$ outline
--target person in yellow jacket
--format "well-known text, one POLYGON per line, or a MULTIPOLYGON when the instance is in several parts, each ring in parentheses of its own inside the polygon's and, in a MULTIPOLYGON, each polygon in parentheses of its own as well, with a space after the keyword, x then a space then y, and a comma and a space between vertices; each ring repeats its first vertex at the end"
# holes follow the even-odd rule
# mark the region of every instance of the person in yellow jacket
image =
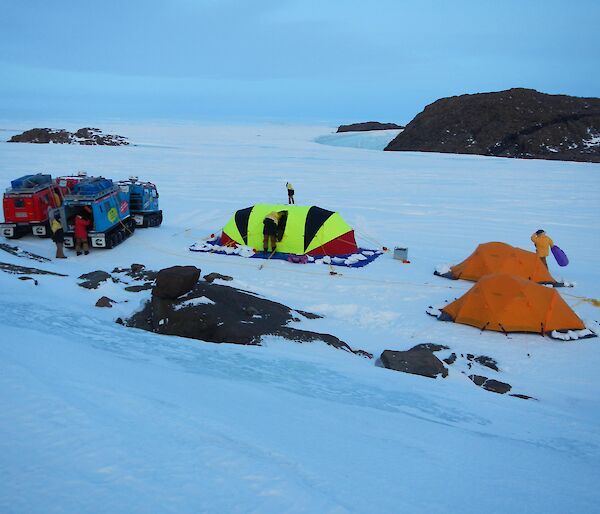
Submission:
POLYGON ((531 240, 534 244, 536 249, 536 253, 543 263, 547 269, 548 268, 547 259, 550 250, 554 244, 551 238, 546 234, 544 230, 540 229, 531 235, 531 240))
POLYGON ((276 252, 277 233, 279 221, 283 215, 281 213, 274 211, 266 216, 263 221, 264 228, 263 229, 263 236, 264 234, 263 244, 264 252, 268 254, 269 242, 271 242, 272 252, 276 252))
POLYGON ((293 185, 287 181, 286 186, 288 194, 288 204, 295 204, 294 195, 295 192, 294 189, 293 185))
POLYGON ((64 259, 67 258, 64 254, 63 248, 64 238, 64 233, 62 225, 60 221, 60 213, 57 209, 54 213, 52 218, 50 222, 50 227, 52 234, 52 238, 56 245, 56 258, 64 259))

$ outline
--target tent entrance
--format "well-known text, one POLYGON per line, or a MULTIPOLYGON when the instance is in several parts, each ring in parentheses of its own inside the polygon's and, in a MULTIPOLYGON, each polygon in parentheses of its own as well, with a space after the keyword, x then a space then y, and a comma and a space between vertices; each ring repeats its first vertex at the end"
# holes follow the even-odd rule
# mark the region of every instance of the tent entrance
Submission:
POLYGON ((277 227, 277 231, 276 235, 277 239, 278 242, 282 240, 285 232, 286 224, 287 226, 288 211, 279 211, 280 216, 277 227))

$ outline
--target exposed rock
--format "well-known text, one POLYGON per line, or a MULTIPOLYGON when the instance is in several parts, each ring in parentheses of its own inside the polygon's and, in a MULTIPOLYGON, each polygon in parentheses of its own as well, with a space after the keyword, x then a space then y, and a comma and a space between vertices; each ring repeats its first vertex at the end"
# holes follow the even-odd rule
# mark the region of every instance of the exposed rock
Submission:
POLYGON ((487 379, 488 378, 483 376, 477 375, 469 375, 469 378, 478 386, 483 386, 483 385, 487 379))
MULTIPOLYGON (((469 361, 476 362, 495 371, 499 371, 497 363, 493 358, 486 356, 476 356, 467 352, 466 357, 469 361)), ((467 367, 471 368, 471 364, 467 367)))
POLYGON ((527 400, 530 399, 536 400, 536 398, 523 394, 510 394, 509 396, 527 400))
POLYGON ((113 278, 110 274, 106 272, 101 270, 96 271, 81 275, 77 278, 82 279, 85 281, 78 284, 81 287, 88 289, 97 289, 101 283, 113 278))
POLYGON ((42 275, 50 275, 64 277, 68 276, 68 275, 47 271, 35 268, 26 267, 5 263, 0 262, 0 270, 9 273, 23 275, 35 274, 42 275))
POLYGON ((446 363, 446 364, 451 365, 457 360, 457 356, 456 353, 452 352, 450 356, 442 360, 446 363))
POLYGON ((39 128, 30 129, 18 135, 12 137, 7 142, 22 143, 32 143, 45 144, 49 143, 62 144, 103 145, 114 146, 129 145, 127 139, 122 136, 117 135, 103 134, 101 130, 96 128, 85 127, 77 130, 76 132, 72 133, 63 129, 39 128))
POLYGON ((478 363, 495 371, 499 371, 499 369, 497 363, 493 358, 486 356, 479 356, 474 358, 474 361, 478 363))
POLYGON ((215 280, 217 279, 225 281, 232 281, 233 277, 228 276, 213 272, 204 276, 204 278, 207 282, 211 283, 215 280))
POLYGON ((35 279, 31 277, 27 276, 22 276, 17 278, 20 280, 25 281, 27 280, 32 281, 33 281, 35 286, 39 285, 38 284, 38 281, 35 279))
POLYGON ((112 308, 112 304, 117 302, 105 296, 103 296, 96 302, 95 306, 98 307, 108 308, 112 308))
POLYGON ((385 350, 380 357, 380 361, 384 367, 398 371, 434 378, 441 374, 443 378, 448 375, 448 371, 441 362, 426 345, 418 345, 407 351, 403 351, 385 350))
POLYGON ((153 283, 149 282, 141 285, 126 286, 124 289, 129 292, 140 292, 146 290, 152 289, 153 287, 153 283))
POLYGON ((590 162, 600 162, 600 98, 581 98, 563 95, 549 95, 530 89, 516 88, 505 91, 458 96, 440 99, 429 105, 409 123, 406 128, 384 149, 390 151, 418 151, 484 155, 506 157, 554 159, 590 162))
POLYGON ((132 264, 129 268, 125 268, 117 267, 112 270, 112 273, 120 274, 124 274, 129 277, 135 280, 150 282, 155 280, 158 272, 150 270, 146 270, 145 265, 141 264, 132 264))
POLYGON ((483 385, 482 387, 487 390, 490 391, 501 394, 505 394, 513 388, 510 384, 495 380, 496 379, 488 379, 483 385))
POLYGON ((0 243, 0 249, 5 251, 15 256, 21 257, 37 261, 38 262, 50 262, 51 259, 26 251, 22 249, 17 246, 12 246, 8 244, 4 243, 0 243))
POLYGON ((384 123, 373 121, 363 122, 345 125, 340 125, 337 130, 337 133, 345 132, 360 131, 385 130, 396 129, 403 129, 404 127, 400 125, 393 123, 384 123))
POLYGON ((194 285, 192 291, 176 299, 162 298, 155 295, 145 304, 143 309, 124 322, 126 325, 162 334, 175 335, 209 342, 251 345, 260 345, 262 337, 269 335, 275 335, 301 342, 322 341, 331 346, 362 355, 370 355, 366 352, 355 351, 344 342, 331 335, 301 330, 287 326, 293 319, 293 310, 282 304, 265 299, 245 291, 223 285, 200 281, 194 285))
POLYGON ((373 357, 371 354, 362 350, 355 351, 346 343, 333 335, 320 333, 297 329, 290 327, 283 327, 269 335, 281 336, 288 339, 300 342, 313 342, 318 341, 325 342, 326 344, 351 353, 356 353, 369 358, 373 357))
POLYGON ((449 347, 443 345, 432 343, 424 343, 416 345, 412 348, 413 350, 418 349, 424 349, 429 350, 432 352, 436 352, 449 349, 449 347))
POLYGON ((505 394, 512 389, 512 385, 493 379, 488 379, 487 377, 478 375, 469 375, 469 378, 477 385, 489 391, 501 394, 505 394))
POLYGON ((308 319, 320 319, 324 317, 321 315, 297 309, 296 312, 304 317, 308 319))
POLYGON ((187 293, 193 289, 199 278, 201 270, 193 266, 175 266, 163 269, 159 271, 156 279, 156 283, 152 292, 153 297, 165 299, 175 299, 187 293))

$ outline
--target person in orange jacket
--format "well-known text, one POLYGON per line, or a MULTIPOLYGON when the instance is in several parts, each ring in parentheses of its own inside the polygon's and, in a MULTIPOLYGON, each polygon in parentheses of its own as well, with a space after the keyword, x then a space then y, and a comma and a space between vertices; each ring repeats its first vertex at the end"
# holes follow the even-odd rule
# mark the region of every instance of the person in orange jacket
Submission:
POLYGON ((548 270, 547 258, 550 250, 554 244, 551 238, 546 234, 544 230, 540 229, 531 235, 531 240, 534 244, 536 249, 536 253, 543 263, 548 270))

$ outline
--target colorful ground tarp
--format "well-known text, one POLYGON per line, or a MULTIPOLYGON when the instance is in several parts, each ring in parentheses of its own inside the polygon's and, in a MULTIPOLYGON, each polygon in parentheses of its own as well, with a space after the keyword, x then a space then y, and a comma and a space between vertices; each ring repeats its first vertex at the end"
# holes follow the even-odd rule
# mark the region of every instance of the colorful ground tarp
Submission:
MULTIPOLYGON (((250 247, 242 245, 231 245, 231 243, 225 245, 219 236, 211 240, 196 243, 190 247, 190 251, 198 252, 213 253, 223 255, 235 255, 248 258, 285 260, 288 261, 297 254, 278 252, 272 255, 261 251, 257 251, 250 247)), ((307 255, 307 264, 326 264, 356 268, 365 266, 373 261, 384 253, 380 250, 373 250, 358 248, 356 252, 349 254, 332 256, 326 255, 317 256, 307 255)))

